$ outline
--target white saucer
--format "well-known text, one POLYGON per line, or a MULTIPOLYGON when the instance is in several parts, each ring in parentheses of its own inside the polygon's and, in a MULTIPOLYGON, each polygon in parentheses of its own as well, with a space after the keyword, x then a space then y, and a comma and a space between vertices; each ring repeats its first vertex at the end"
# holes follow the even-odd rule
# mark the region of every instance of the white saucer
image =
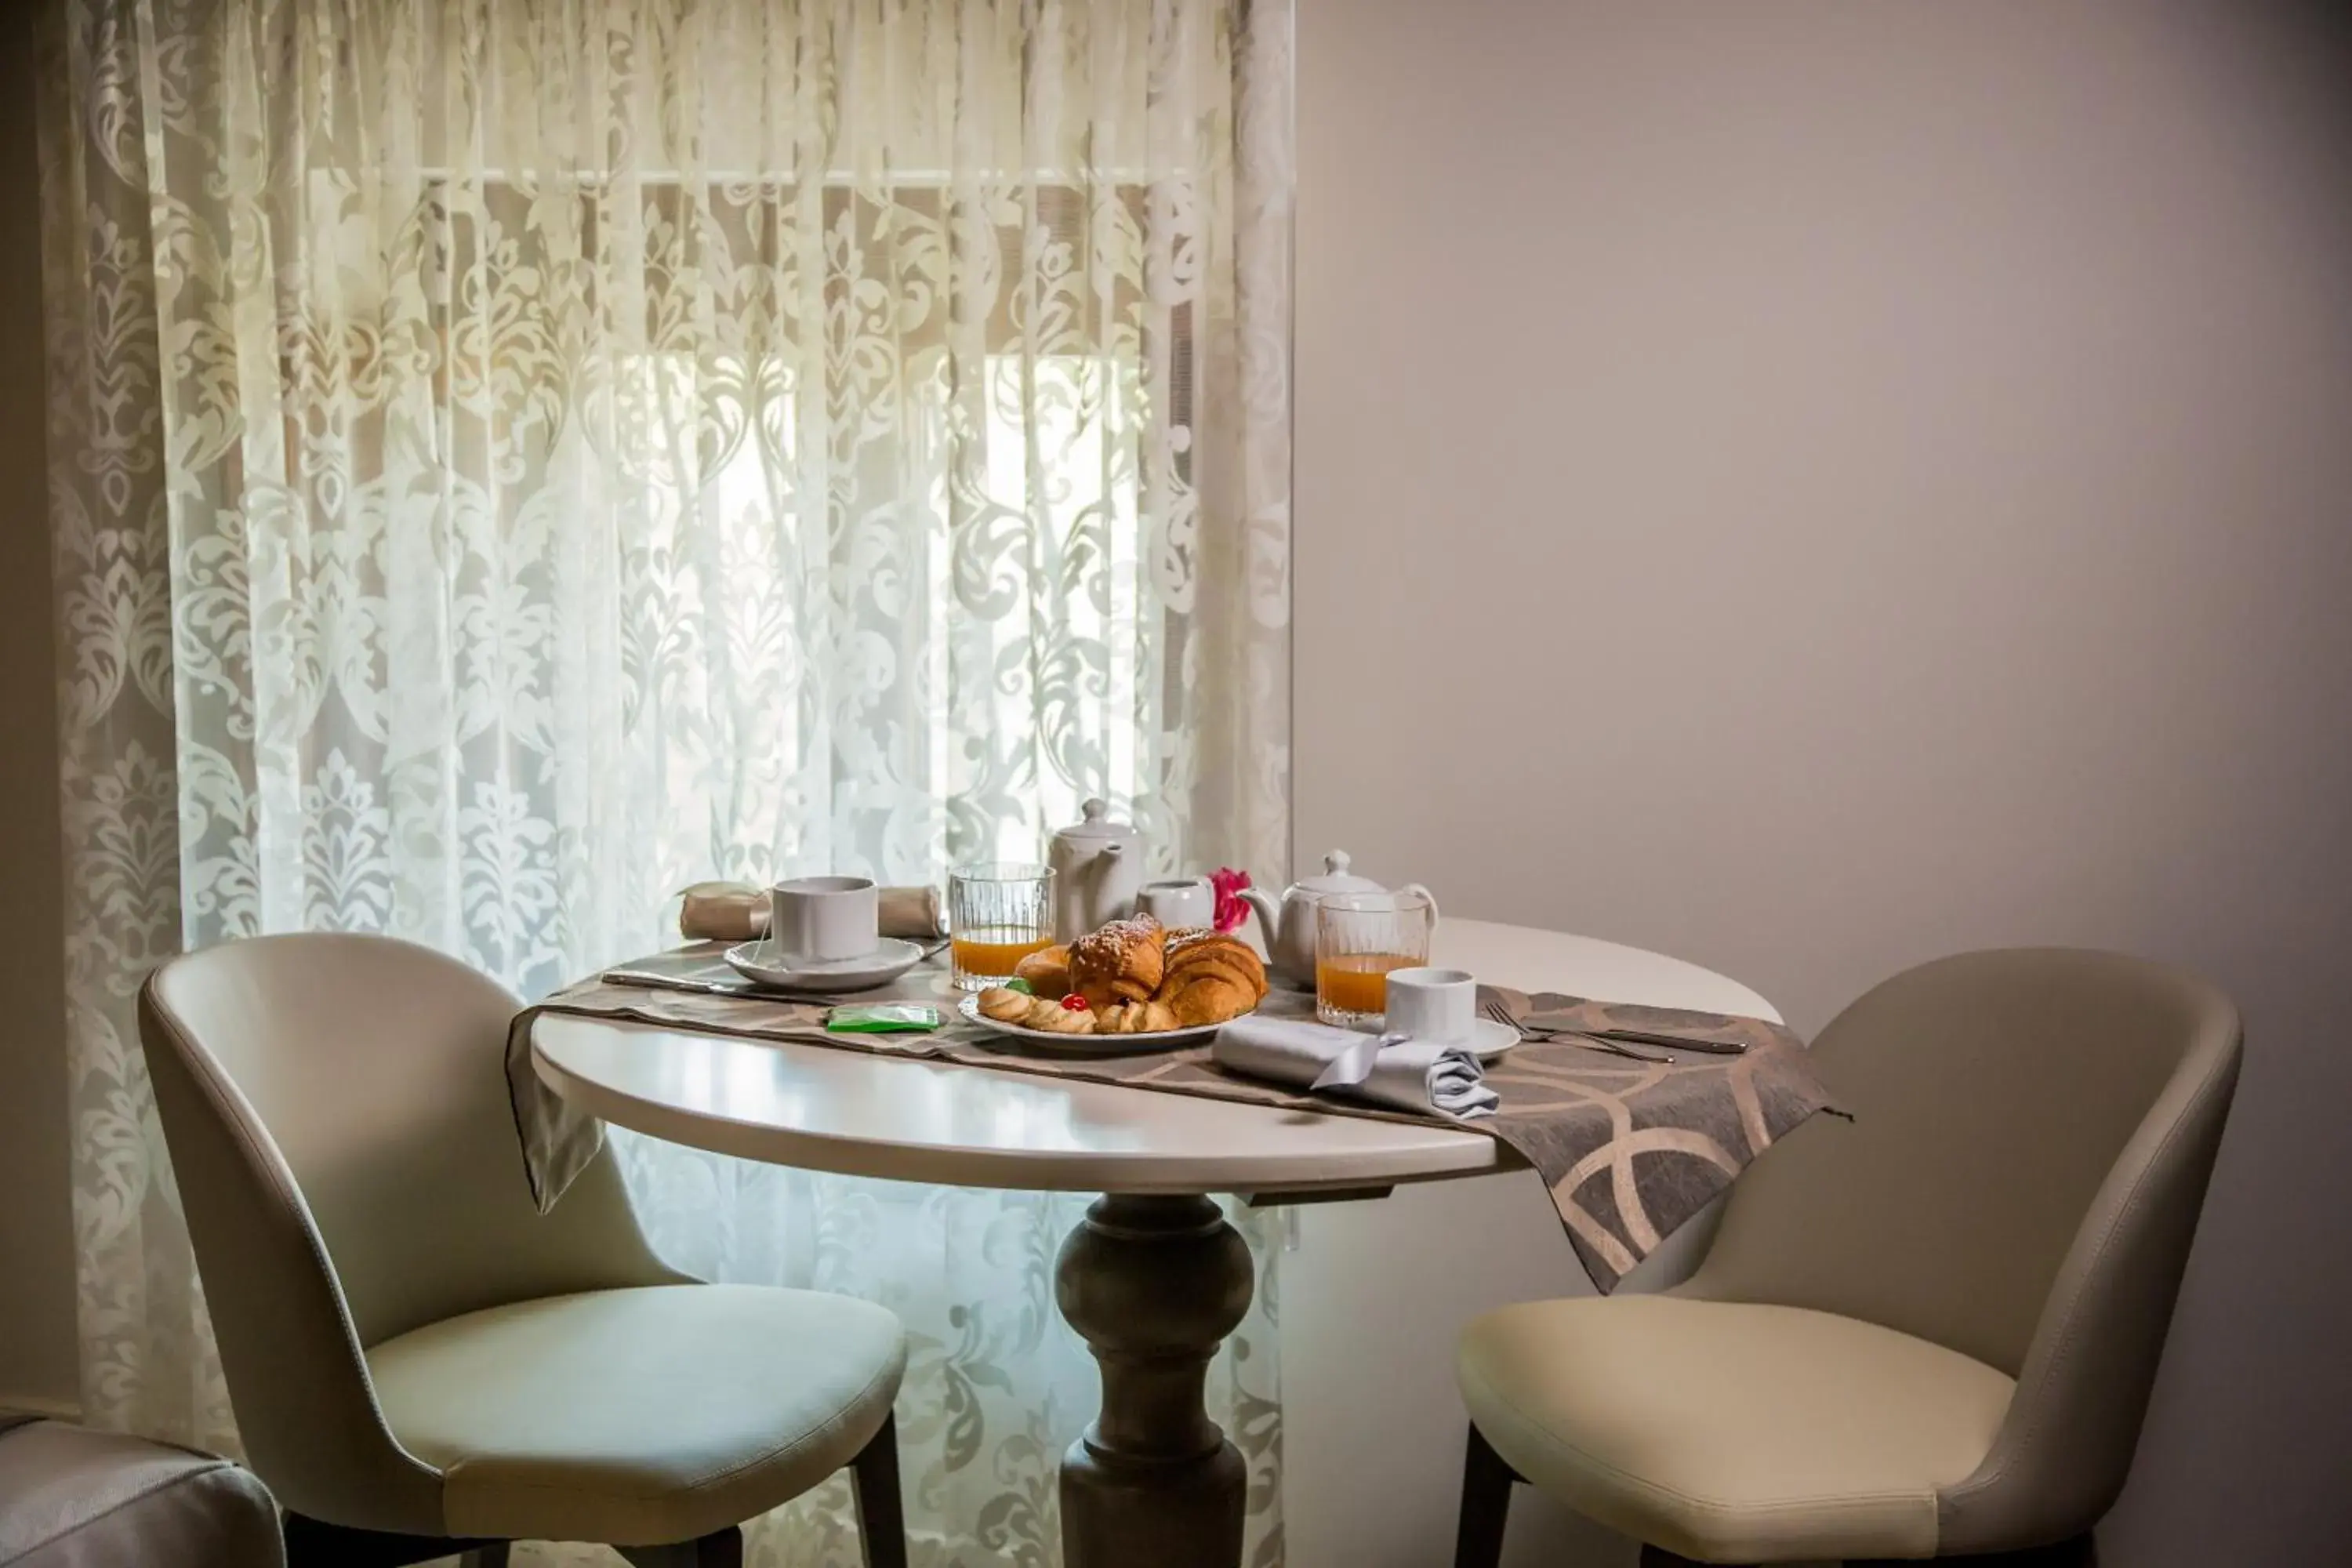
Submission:
POLYGON ((1521 1037, 1517 1029, 1481 1016, 1474 1021, 1472 1034, 1461 1043, 1483 1062, 1499 1056, 1518 1043, 1521 1037))
POLYGON ((925 949, 913 942, 885 938, 871 952, 848 959, 798 963, 771 959, 765 940, 740 943, 725 952, 724 960, 735 972, 761 985, 784 990, 824 993, 851 992, 875 988, 899 978, 924 958, 925 949))

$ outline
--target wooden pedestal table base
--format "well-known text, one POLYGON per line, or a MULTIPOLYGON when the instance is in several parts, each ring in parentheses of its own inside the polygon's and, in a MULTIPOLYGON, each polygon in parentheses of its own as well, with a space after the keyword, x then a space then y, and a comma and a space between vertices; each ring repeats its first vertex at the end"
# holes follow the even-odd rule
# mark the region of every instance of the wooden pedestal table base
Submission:
POLYGON ((1242 1555, 1246 1484, 1245 1461, 1205 1412, 1203 1391, 1207 1364, 1248 1309, 1254 1273, 1246 1244, 1209 1199, 1199 1196, 1111 1195, 1097 1199, 1061 1248, 1056 1268, 1056 1300, 1066 1320, 1087 1342, 1101 1371, 1102 1396, 1098 1418, 1064 1457, 1060 1476, 1064 1568, 1237 1568, 1242 1555))

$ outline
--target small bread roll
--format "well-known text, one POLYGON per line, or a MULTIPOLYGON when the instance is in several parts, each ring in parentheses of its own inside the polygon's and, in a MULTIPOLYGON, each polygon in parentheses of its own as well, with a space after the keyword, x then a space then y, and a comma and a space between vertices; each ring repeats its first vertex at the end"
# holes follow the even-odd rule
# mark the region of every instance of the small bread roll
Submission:
POLYGON ((1034 996, 1007 987, 997 986, 985 989, 980 994, 977 1004, 978 1009, 982 1015, 993 1020, 1010 1023, 1024 1023, 1034 996))
POLYGON ((1058 998, 1072 992, 1069 947, 1055 943, 1041 949, 1021 959, 1015 965, 1014 974, 1028 983, 1038 995, 1058 998))

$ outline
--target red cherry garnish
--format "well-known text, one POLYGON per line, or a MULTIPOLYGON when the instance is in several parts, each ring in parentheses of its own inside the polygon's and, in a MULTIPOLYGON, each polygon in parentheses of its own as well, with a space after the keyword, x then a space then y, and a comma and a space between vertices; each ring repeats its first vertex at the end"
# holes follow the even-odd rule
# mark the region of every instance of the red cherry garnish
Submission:
POLYGON ((1082 995, 1073 993, 1062 998, 1060 1005, 1063 1010, 1075 1012, 1089 1010, 1089 1005, 1082 995))

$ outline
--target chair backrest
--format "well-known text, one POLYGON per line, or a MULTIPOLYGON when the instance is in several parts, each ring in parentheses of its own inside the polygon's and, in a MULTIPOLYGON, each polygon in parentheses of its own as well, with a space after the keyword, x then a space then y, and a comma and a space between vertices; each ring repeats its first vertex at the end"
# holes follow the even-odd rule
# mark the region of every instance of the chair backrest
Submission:
POLYGON ((1964 1352, 2020 1380, 2003 1431, 1983 1469, 1945 1496, 1941 1551, 1987 1551, 2086 1531, 2112 1501, 2126 1475, 2242 1058, 2242 1025, 2229 998, 2198 978, 2124 955, 2073 950, 2008 950, 1965 954, 1927 963, 1882 984, 1846 1009, 1817 1038, 1813 1058, 1853 1121, 1824 1118, 1770 1151, 1735 1185, 1716 1243, 1685 1293, 1812 1308, 1872 1321, 1964 1352))
POLYGON ((422 1325, 482 1308, 571 1291, 677 1281, 645 1243, 608 1151, 547 1215, 538 1215, 523 1168, 504 1078, 503 1048, 516 1002, 499 986, 438 952, 387 938, 323 933, 254 938, 174 959, 152 975, 141 995, 141 1037, 242 1437, 254 1468, 289 1508, 337 1523, 387 1530, 439 1531, 438 1474, 404 1454, 383 1427, 362 1351, 422 1325))

